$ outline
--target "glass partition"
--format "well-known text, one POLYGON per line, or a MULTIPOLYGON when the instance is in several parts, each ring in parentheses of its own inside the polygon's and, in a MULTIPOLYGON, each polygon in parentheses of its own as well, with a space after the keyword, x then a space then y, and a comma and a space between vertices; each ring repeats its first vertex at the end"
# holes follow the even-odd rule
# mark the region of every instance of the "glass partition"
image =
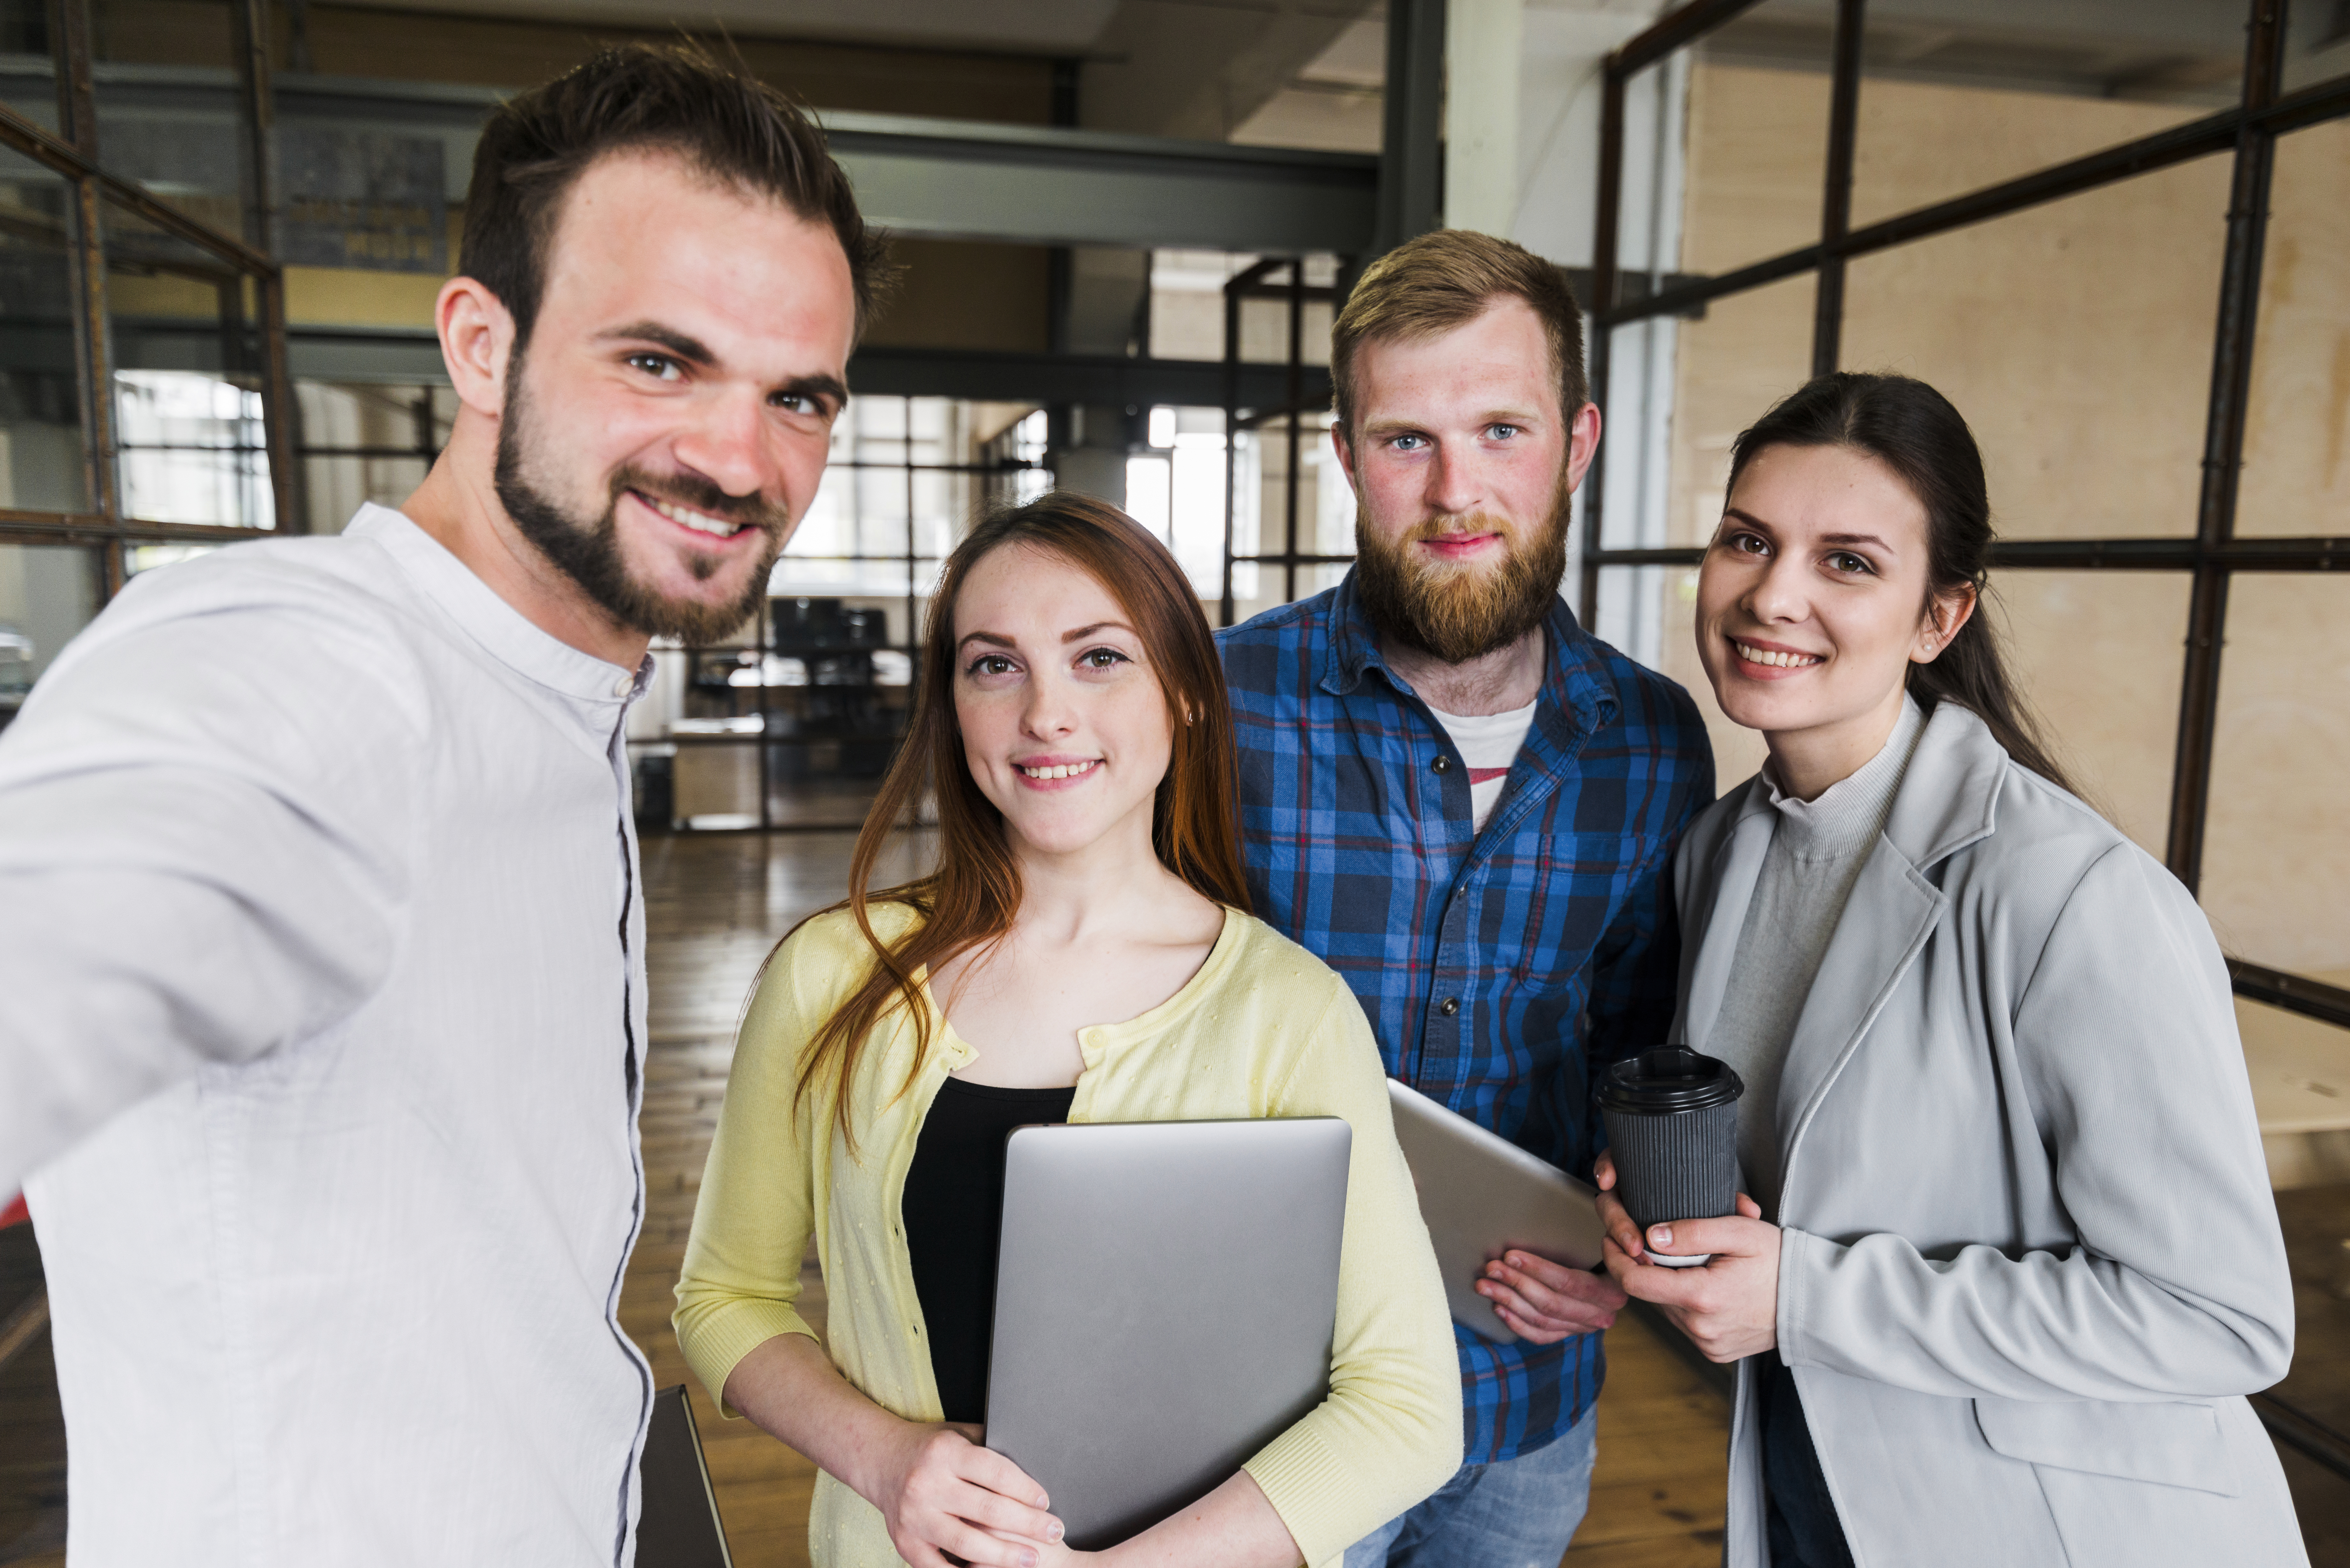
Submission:
POLYGON ((18 153, 0 149, 0 508, 54 513, 86 513, 91 506, 79 399, 77 391, 69 215, 74 192, 64 177, 18 153))
POLYGON ((1718 789, 1725 792, 1758 771, 1767 753, 1761 733, 1732 723, 1720 709, 1695 648, 1695 618, 1699 566, 1610 566, 1602 568, 1598 610, 1591 627, 1597 637, 1642 663, 1667 675, 1687 690, 1702 715, 1714 754, 1718 789))
POLYGON ((2343 262, 2350 254, 2350 122, 2331 121, 2287 135, 2277 145, 2236 528, 2241 536, 2350 535, 2350 269, 2343 262))
POLYGON ((1808 244, 1817 240, 1832 95, 1832 35, 1818 7, 1794 0, 1763 0, 1699 44, 1688 75, 1686 148, 1687 205, 1682 233, 1681 271, 1715 275, 1808 244))
POLYGON ((2211 157, 1852 260, 1846 278, 1842 359, 1851 369, 1892 369, 1929 381, 1960 410, 1981 445, 1999 529, 2004 538, 2189 536, 2195 532, 2211 369, 2211 304, 2220 290, 2230 161, 2211 157))
POLYGON ((120 203, 109 202, 106 213, 107 297, 114 353, 113 396, 121 504, 126 515, 150 522, 264 529, 276 526, 263 396, 263 344, 255 282, 222 258, 120 203))
POLYGON ((1695 318, 1649 320, 1613 329, 1605 441, 1603 539, 1607 547, 1702 546, 1711 538, 1721 514, 1731 444, 1737 434, 1808 379, 1816 284, 1809 274, 1710 302, 1695 318))
POLYGON ((2037 6, 2044 27, 2076 11, 2081 37, 2103 35, 2096 47, 1995 26, 1961 27, 1881 5, 1869 7, 1864 36, 1852 208, 1855 227, 1991 186, 2231 108, 2240 91, 2243 58, 2242 19, 2235 6, 2177 7, 2138 27, 2115 28, 2108 13, 2069 0, 2037 6), (2172 33, 2167 40, 2147 36, 2158 27, 2172 33))
POLYGON ((2088 801, 2158 858, 2165 850, 2182 667, 2180 647, 2189 610, 2189 580, 2185 575, 2111 571, 2005 571, 1995 573, 1985 607, 2006 639, 2009 669, 2026 701, 2036 710, 2056 758, 2088 801))
POLYGON ((86 547, 0 543, 0 729, 12 721, 34 685, 69 640, 94 618, 99 607, 101 582, 98 552, 86 547))
POLYGON ((421 484, 445 441, 458 406, 454 392, 448 388, 407 384, 339 384, 306 380, 296 382, 310 533, 338 534, 365 502, 398 508, 421 484))
POLYGON ((2205 858, 2202 898, 2227 950, 2258 963, 2350 988, 2350 823, 2340 808, 2342 780, 2350 774, 2350 661, 2340 650, 2340 628, 2350 624, 2350 584, 2330 575, 2243 574, 2230 584, 2205 858))

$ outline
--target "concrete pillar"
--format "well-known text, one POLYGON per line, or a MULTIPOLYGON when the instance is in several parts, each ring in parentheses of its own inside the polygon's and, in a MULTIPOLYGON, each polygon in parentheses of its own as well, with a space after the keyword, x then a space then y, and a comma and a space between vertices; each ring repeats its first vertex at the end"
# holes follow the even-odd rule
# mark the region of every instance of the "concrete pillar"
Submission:
POLYGON ((1449 0, 1445 57, 1443 225, 1508 237, 1513 233, 1517 218, 1522 52, 1525 18, 1525 0, 1449 0))
POLYGON ((1074 405, 1054 410, 1047 460, 1053 470, 1056 488, 1072 490, 1123 508, 1126 503, 1126 463, 1137 438, 1133 430, 1136 412, 1107 406, 1074 405))

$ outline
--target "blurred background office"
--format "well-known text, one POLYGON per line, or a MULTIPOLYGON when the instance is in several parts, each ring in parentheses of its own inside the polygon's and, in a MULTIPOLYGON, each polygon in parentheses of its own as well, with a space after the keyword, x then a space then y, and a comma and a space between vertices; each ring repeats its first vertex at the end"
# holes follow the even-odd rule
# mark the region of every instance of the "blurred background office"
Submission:
MULTIPOLYGON (((652 1198, 626 1314, 666 1383, 682 1379, 666 1308, 744 985, 776 935, 843 891, 847 843, 906 719, 917 628, 938 563, 980 508, 1065 484, 1118 502, 1169 541, 1218 625, 1332 585, 1352 557, 1353 501, 1328 452, 1327 325, 1352 276, 1399 238, 1448 223, 1511 236, 1565 268, 1587 310, 1605 460, 1580 498, 1565 594, 1600 634, 1686 683, 1708 711, 1727 784, 1760 762, 1759 743, 1715 713, 1689 644, 1697 553, 1719 515, 1730 440, 1772 400, 1826 368, 1898 369, 1946 390, 1981 438, 2002 535, 1993 605, 2066 757, 2103 809, 2197 891, 2231 959, 2251 1074, 2300 1286, 2302 1340, 2292 1377, 2256 1403, 2284 1453, 2315 1561, 2350 1561, 2350 827, 2338 806, 2350 757, 2350 0, 0 0, 0 726, 63 646, 130 578, 242 538, 338 530, 360 501, 400 504, 446 439, 453 406, 430 326, 433 294, 452 269, 475 130, 488 105, 618 39, 703 36, 817 109, 872 220, 894 231, 906 283, 858 352, 827 475, 756 617, 717 647, 658 647, 660 680, 629 721, 651 920, 654 1033, 644 1131, 652 1198)), ((1569 1560, 1586 1567, 1711 1563, 1720 1547, 1721 1386, 1638 1319, 1613 1330, 1594 1511, 1569 1560)), ((63 1561, 65 1459, 32 1227, 0 1227, 0 1563, 63 1561)), ((808 1467, 694 1393, 736 1563, 802 1563, 808 1467)), ((931 850, 919 823, 899 835, 902 874, 931 850)))

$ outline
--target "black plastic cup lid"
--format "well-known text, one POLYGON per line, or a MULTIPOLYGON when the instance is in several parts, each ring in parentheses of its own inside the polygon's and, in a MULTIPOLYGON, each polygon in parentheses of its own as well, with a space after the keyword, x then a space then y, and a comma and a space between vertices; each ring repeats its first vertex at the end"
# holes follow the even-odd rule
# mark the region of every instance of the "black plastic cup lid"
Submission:
POLYGON ((1649 1051, 1611 1064, 1599 1088, 1597 1096, 1603 1108, 1642 1114, 1669 1114, 1704 1109, 1735 1102, 1742 1094, 1743 1085, 1736 1072, 1718 1059, 1677 1047, 1649 1051))

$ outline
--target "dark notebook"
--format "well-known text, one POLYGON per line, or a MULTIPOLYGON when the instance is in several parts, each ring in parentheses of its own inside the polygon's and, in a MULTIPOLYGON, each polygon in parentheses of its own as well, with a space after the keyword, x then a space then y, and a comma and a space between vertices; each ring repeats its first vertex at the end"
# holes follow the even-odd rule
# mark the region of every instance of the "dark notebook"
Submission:
POLYGON ((635 1560, 639 1568, 733 1568, 684 1386, 680 1384, 657 1393, 639 1466, 640 1511, 635 1560))

